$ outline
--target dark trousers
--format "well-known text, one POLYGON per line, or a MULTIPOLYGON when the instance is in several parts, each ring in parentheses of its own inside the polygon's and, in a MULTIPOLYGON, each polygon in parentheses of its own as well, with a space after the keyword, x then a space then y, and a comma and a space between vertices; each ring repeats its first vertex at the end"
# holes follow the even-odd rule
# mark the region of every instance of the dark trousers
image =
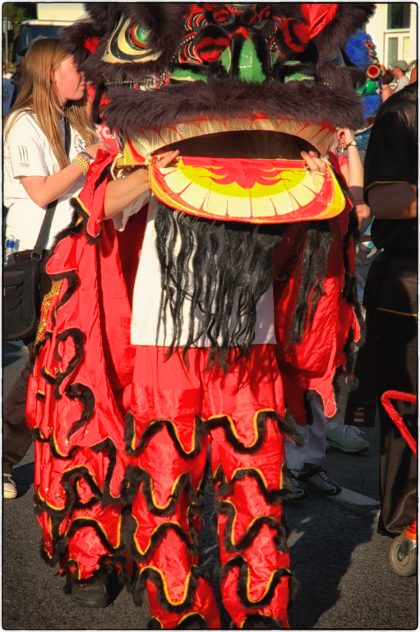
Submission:
MULTIPOLYGON (((383 534, 396 536, 417 517, 417 460, 400 433, 380 403, 381 394, 389 389, 417 395, 417 291, 417 256, 411 253, 385 253, 372 264, 366 286, 367 298, 366 305, 368 309, 374 310, 375 360, 376 365, 374 377, 376 381, 376 391, 381 428, 380 457, 380 487, 381 509, 378 526, 378 531, 383 534)), ((394 402, 396 408, 413 436, 417 440, 417 405, 400 402, 394 402)))
MULTIPOLYGON (((349 394, 345 421, 354 419, 356 411, 363 412, 363 424, 359 424, 360 414, 353 421, 354 425, 374 426, 376 407, 379 413, 381 432, 379 474, 381 509, 377 530, 384 535, 397 536, 417 517, 417 460, 397 428, 381 404, 381 396, 385 391, 394 390, 417 395, 417 255, 411 252, 390 252, 386 250, 371 264, 365 288, 364 301, 367 310, 366 329, 366 341, 359 353, 356 366, 357 388, 349 394)), ((393 403, 413 437, 417 440, 417 406, 399 401, 393 403)))
MULTIPOLYGON (((3 473, 11 473, 12 467, 22 460, 31 445, 32 439, 32 434, 27 426, 25 414, 28 382, 34 366, 36 354, 34 348, 34 339, 23 341, 27 344, 29 352, 29 357, 27 362, 4 402, 3 417, 3 473)), ((48 293, 51 287, 51 281, 45 270, 46 255, 43 256, 40 270, 41 274, 40 285, 41 297, 48 293)), ((17 258, 22 259, 30 256, 30 251, 24 251, 17 254, 17 258)))
POLYGON ((29 354, 29 358, 24 368, 13 386, 6 399, 4 404, 3 423, 3 473, 11 473, 12 467, 22 460, 31 445, 32 439, 32 434, 26 424, 25 412, 28 382, 33 369, 35 358, 34 349, 34 342, 28 344, 29 354))

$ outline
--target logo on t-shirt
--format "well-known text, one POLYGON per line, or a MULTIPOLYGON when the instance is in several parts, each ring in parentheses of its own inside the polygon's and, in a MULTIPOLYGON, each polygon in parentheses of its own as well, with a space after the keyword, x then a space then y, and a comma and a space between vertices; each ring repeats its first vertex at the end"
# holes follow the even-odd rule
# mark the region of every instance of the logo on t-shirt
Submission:
POLYGON ((85 150, 86 144, 83 138, 76 132, 74 134, 74 140, 73 145, 77 153, 81 152, 81 151, 85 150))

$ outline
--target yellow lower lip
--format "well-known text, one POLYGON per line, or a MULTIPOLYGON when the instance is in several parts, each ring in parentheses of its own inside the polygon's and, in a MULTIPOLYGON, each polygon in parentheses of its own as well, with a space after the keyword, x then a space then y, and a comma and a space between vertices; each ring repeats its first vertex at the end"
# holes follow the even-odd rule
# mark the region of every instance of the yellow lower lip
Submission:
POLYGON ((326 173, 310 172, 305 166, 303 161, 271 160, 244 160, 190 159, 180 158, 176 167, 159 168, 156 163, 150 165, 150 181, 152 190, 156 197, 166 205, 173 209, 204 218, 223 221, 237 221, 251 223, 281 223, 331 218, 342 212, 345 207, 345 198, 331 168, 328 166, 326 173))

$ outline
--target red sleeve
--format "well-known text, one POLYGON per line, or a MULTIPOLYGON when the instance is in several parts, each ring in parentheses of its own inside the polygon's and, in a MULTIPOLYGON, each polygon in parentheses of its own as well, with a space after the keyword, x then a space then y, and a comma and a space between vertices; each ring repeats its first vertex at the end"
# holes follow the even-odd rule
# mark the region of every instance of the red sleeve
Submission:
POLYGON ((104 206, 104 201, 107 184, 110 179, 110 168, 117 154, 116 152, 107 152, 99 150, 95 161, 90 165, 85 184, 83 188, 76 199, 80 207, 81 212, 86 218, 86 232, 92 237, 97 238, 101 231, 101 224, 103 220, 104 206))

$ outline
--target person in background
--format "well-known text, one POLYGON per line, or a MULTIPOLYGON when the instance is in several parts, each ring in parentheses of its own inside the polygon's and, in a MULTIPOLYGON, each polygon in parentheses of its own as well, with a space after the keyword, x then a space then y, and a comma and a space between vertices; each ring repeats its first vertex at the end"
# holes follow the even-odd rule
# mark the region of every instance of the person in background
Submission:
POLYGON ((382 81, 381 94, 382 102, 386 101, 394 92, 390 84, 395 81, 394 75, 391 70, 387 69, 382 77, 382 81))
MULTIPOLYGON (((379 412, 381 434, 380 453, 380 491, 381 509, 378 526, 379 533, 393 537, 398 536, 417 516, 417 467, 416 458, 382 406, 380 399, 384 391, 393 390, 417 395, 417 265, 418 253, 417 204, 418 157, 417 134, 417 84, 411 84, 383 104, 376 117, 366 155, 364 196, 370 207, 374 218, 372 225, 372 240, 376 247, 383 250, 375 259, 370 268, 366 284, 364 299, 366 310, 366 342, 360 351, 356 366, 357 389, 350 393, 347 407, 351 418, 360 426, 374 425, 376 405, 379 412)), ((396 401, 395 406, 413 436, 417 438, 417 405, 396 401)))
POLYGON ((410 73, 410 84, 417 82, 417 63, 415 59, 410 65, 411 68, 410 73))
MULTIPOLYGON (((338 157, 339 167, 348 187, 349 193, 352 199, 360 233, 367 229, 371 219, 370 209, 363 199, 363 192, 364 170, 355 139, 355 131, 348 129, 337 129, 337 145, 335 152, 338 157)), ((369 451, 369 443, 361 434, 360 430, 352 426, 346 425, 340 419, 327 422, 326 430, 326 442, 328 446, 349 454, 359 454, 369 451)), ((348 390, 344 384, 343 389, 348 390)))
POLYGON ((371 215, 370 210, 363 198, 363 165, 357 145, 354 131, 347 128, 338 128, 336 133, 337 135, 337 142, 336 146, 333 150, 338 160, 339 168, 346 182, 354 207, 358 223, 359 230, 361 231, 368 225, 371 215))
POLYGON ((12 76, 10 72, 8 72, 6 64, 3 64, 2 87, 2 113, 3 119, 11 107, 13 96, 14 96, 15 86, 11 80, 12 76))
POLYGON ((406 87, 409 83, 409 79, 406 74, 409 69, 407 62, 403 60, 399 60, 394 63, 392 68, 392 72, 393 76, 397 79, 397 84, 394 90, 394 94, 395 93, 401 90, 406 87))
POLYGON ((12 76, 12 74, 9 69, 6 63, 3 63, 2 68, 2 72, 3 78, 9 78, 9 80, 12 76))
MULTIPOLYGON (((20 90, 16 100, 4 122, 4 203, 7 209, 6 222, 6 236, 13 236, 19 250, 13 256, 16 261, 29 257, 37 239, 47 206, 58 199, 50 232, 47 248, 51 247, 56 235, 69 224, 72 214, 70 200, 82 187, 91 160, 95 158, 97 151, 106 145, 98 143, 89 119, 85 96, 86 83, 83 74, 79 73, 72 58, 63 48, 59 40, 44 38, 33 43, 22 62, 20 90), (67 156, 65 148, 65 128, 67 124, 70 137, 70 148, 67 156)), ((25 340, 29 353, 28 361, 5 401, 3 415, 3 497, 11 500, 17 496, 17 488, 12 476, 12 469, 25 455, 31 443, 31 434, 26 425, 25 412, 27 385, 34 361, 34 340, 25 340)), ((45 272, 45 253, 41 263, 41 296, 45 295, 50 289, 50 281, 45 272)))
MULTIPOLYGON (((286 460, 287 468, 285 473, 290 491, 290 501, 306 497, 308 491, 323 495, 335 495, 341 492, 341 487, 330 475, 322 465, 328 445, 349 454, 363 453, 369 450, 369 443, 361 435, 359 429, 344 425, 340 420, 328 421, 320 399, 313 393, 308 393, 307 400, 308 424, 297 427, 303 441, 302 445, 286 440, 286 460)), ((340 173, 346 183, 356 213, 359 229, 363 229, 370 217, 370 211, 363 199, 363 167, 356 143, 354 131, 346 128, 338 128, 336 133, 337 139, 329 157, 336 171, 340 173)), ((313 156, 310 162, 306 155, 309 169, 325 171, 325 162, 318 156, 313 156)))

